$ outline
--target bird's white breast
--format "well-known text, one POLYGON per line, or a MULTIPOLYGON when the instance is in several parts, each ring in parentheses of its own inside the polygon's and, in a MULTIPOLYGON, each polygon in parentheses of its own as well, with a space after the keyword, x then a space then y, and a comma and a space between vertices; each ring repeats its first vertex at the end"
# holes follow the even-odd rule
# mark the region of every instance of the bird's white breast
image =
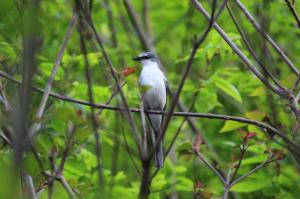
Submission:
POLYGON ((159 68, 157 64, 158 63, 153 63, 149 62, 147 63, 143 63, 143 68, 140 75, 139 83, 141 87, 145 87, 147 88, 145 92, 143 94, 144 105, 148 108, 155 110, 156 109, 163 109, 166 103, 166 90, 165 83, 166 79, 163 73, 159 68))

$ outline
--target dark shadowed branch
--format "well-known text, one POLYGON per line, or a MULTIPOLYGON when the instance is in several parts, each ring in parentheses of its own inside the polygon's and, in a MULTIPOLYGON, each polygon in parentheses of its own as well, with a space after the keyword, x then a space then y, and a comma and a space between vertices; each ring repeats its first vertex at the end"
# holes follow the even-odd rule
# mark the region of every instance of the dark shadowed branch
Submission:
MULTIPOLYGON (((87 56, 87 51, 84 39, 84 31, 86 27, 85 27, 83 19, 81 13, 84 12, 79 1, 76 1, 77 5, 77 10, 79 17, 79 23, 78 30, 80 37, 80 47, 82 52, 84 56, 85 74, 86 79, 88 87, 88 95, 89 101, 90 103, 94 103, 94 96, 92 86, 93 86, 92 79, 89 62, 87 56)), ((91 116, 93 131, 95 139, 96 144, 95 151, 96 149, 97 166, 99 185, 99 190, 105 195, 104 179, 103 168, 102 164, 103 164, 102 148, 99 135, 98 128, 99 126, 96 117, 95 108, 91 106, 91 116)))

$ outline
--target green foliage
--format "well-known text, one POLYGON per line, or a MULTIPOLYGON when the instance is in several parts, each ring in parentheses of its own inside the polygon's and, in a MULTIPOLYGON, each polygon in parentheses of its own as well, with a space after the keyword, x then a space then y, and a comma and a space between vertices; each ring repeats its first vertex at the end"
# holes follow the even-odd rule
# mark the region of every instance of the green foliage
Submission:
MULTIPOLYGON (((266 123, 284 131, 288 137, 297 136, 291 133, 294 128, 295 119, 283 100, 273 94, 250 72, 216 30, 212 30, 198 49, 192 67, 179 99, 189 109, 194 99, 195 92, 199 92, 192 112, 211 113, 244 117, 266 123)), ((40 102, 42 94, 34 92, 31 96, 31 104, 29 108, 28 125, 35 121, 41 121, 42 126, 34 140, 34 148, 41 163, 36 162, 37 158, 29 148, 23 155, 22 168, 31 175, 36 189, 41 188, 40 198, 48 198, 49 186, 41 187, 46 180, 41 167, 51 173, 53 164, 59 166, 62 161, 68 140, 68 129, 71 122, 75 127, 74 135, 63 170, 63 175, 75 194, 82 198, 104 198, 99 188, 97 165, 96 145, 90 107, 53 98, 49 98, 43 118, 34 118, 40 102)), ((293 158, 284 148, 284 144, 277 136, 273 137, 265 129, 252 125, 237 122, 194 118, 194 124, 203 137, 203 142, 200 146, 200 153, 226 175, 229 169, 234 170, 240 156, 239 148, 243 143, 243 132, 254 132, 257 136, 248 140, 244 158, 237 173, 238 178, 266 160, 273 149, 281 150, 288 157, 273 162, 231 187, 237 198, 249 199, 256 198, 297 198, 300 190, 299 170, 293 158), (280 144, 275 144, 272 139, 280 144)), ((176 91, 191 51, 195 35, 200 35, 207 25, 207 20, 187 1, 169 1, 149 0, 149 34, 164 68, 171 90, 176 91)), ((106 198, 137 198, 140 188, 142 166, 137 148, 126 115, 121 112, 110 110, 103 110, 100 115, 95 108, 101 151, 106 198), (138 173, 133 160, 138 168, 138 173)), ((147 91, 147 87, 139 88, 138 83, 140 65, 130 59, 144 50, 132 25, 122 1, 112 1, 94 0, 92 15, 99 36, 103 39, 105 48, 121 83, 124 83, 122 89, 130 107, 136 108, 140 107, 140 93, 147 91), (109 10, 105 2, 109 2, 113 14, 112 19, 117 34, 113 35, 107 11, 109 10), (122 74, 122 70, 129 67, 137 68, 127 75, 122 74), (115 35, 118 44, 115 48, 112 40, 115 35)), ((151 183, 149 199, 170 198, 173 193, 178 198, 191 198, 197 193, 212 193, 213 198, 222 198, 224 186, 217 176, 204 164, 198 160, 192 150, 195 134, 186 121, 163 167, 153 179, 151 183), (198 181, 202 183, 203 187, 195 187, 198 181)), ((39 21, 41 25, 40 46, 36 59, 37 65, 33 79, 33 85, 43 89, 47 83, 71 18, 74 5, 74 1, 52 0, 42 0, 40 4, 39 21)), ((4 1, 0 2, 0 70, 9 74, 17 80, 23 80, 23 38, 24 13, 28 1, 4 1)), ((292 15, 283 1, 243 1, 245 5, 283 49, 295 64, 299 67, 300 55, 299 30, 292 15)), ((51 91, 65 96, 89 102, 88 89, 85 72, 84 56, 81 51, 79 37, 76 26, 68 42, 55 78, 51 91)), ((106 104, 116 90, 115 83, 99 46, 94 42, 95 38, 84 30, 88 52, 87 56, 91 72, 94 103, 106 104)), ((253 49, 259 58, 284 86, 291 89, 296 78, 281 60, 278 54, 272 50, 268 53, 264 52, 263 40, 234 4, 229 2, 253 49)), ((1 140, 0 147, 0 198, 19 198, 21 182, 15 163, 15 152, 8 144, 1 140)), ((218 19, 218 23, 246 56, 254 62, 246 48, 230 17, 225 9, 218 19)), ((18 108, 19 87, 9 81, 0 78, 1 83, 6 82, 5 93, 13 108, 18 108)), ((172 117, 164 139, 164 150, 168 147, 184 117, 172 117)), ((11 127, 17 123, 15 113, 6 112, 1 102, 0 111, 1 136, 4 127, 11 127)), ((143 29, 145 29, 144 18, 143 1, 131 0, 143 29)), ((60 182, 56 181, 53 185, 53 198, 68 198, 69 196, 60 182)), ((140 114, 132 114, 138 131, 142 134, 140 114)), ((108 104, 122 106, 120 95, 116 95, 108 104)), ((200 1, 209 11, 211 1, 200 1)), ((298 14, 300 5, 299 1, 295 1, 295 7, 298 14)), ((30 23, 27 28, 33 28, 30 23)), ((168 99, 169 104, 173 99, 168 99)))

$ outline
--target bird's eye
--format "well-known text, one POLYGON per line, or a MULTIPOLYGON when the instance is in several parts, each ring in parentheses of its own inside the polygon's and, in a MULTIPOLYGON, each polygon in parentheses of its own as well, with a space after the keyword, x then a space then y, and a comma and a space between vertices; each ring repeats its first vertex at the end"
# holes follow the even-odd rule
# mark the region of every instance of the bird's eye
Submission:
POLYGON ((147 55, 147 56, 144 57, 147 59, 149 59, 151 57, 147 55))

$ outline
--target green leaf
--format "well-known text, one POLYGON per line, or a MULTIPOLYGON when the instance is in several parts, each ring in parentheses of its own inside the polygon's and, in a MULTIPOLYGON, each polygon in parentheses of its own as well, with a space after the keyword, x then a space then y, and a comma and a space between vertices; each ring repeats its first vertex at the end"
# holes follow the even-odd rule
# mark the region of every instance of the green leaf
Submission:
POLYGON ((230 190, 233 191, 243 193, 247 193, 259 190, 267 186, 269 184, 265 182, 267 181, 265 180, 259 180, 255 178, 250 178, 250 177, 246 179, 245 180, 238 183, 233 186, 230 190))
POLYGON ((122 181, 128 177, 125 175, 123 171, 119 171, 121 172, 118 172, 114 178, 114 182, 117 183, 122 181))
POLYGON ((239 92, 235 86, 228 81, 227 81, 224 79, 216 76, 216 78, 215 76, 213 80, 215 81, 214 82, 219 89, 237 101, 241 103, 242 103, 242 99, 239 92))
POLYGON ((233 121, 226 121, 224 125, 220 131, 222 133, 227 132, 238 129, 247 125, 247 124, 239 122, 233 121))
POLYGON ((177 191, 185 191, 189 192, 193 190, 193 183, 190 179, 183 176, 179 176, 177 177, 178 185, 177 183, 175 187, 177 191))
POLYGON ((158 174, 153 180, 151 184, 151 188, 152 190, 156 190, 161 189, 168 183, 165 177, 165 174, 158 174))
POLYGON ((260 155, 256 155, 252 157, 246 158, 243 159, 242 164, 243 165, 247 165, 261 163, 265 161, 267 159, 268 155, 266 154, 262 154, 260 155))
POLYGON ((187 142, 184 143, 177 148, 178 156, 184 159, 185 160, 190 160, 191 157, 193 153, 192 151, 192 147, 191 143, 187 142))

